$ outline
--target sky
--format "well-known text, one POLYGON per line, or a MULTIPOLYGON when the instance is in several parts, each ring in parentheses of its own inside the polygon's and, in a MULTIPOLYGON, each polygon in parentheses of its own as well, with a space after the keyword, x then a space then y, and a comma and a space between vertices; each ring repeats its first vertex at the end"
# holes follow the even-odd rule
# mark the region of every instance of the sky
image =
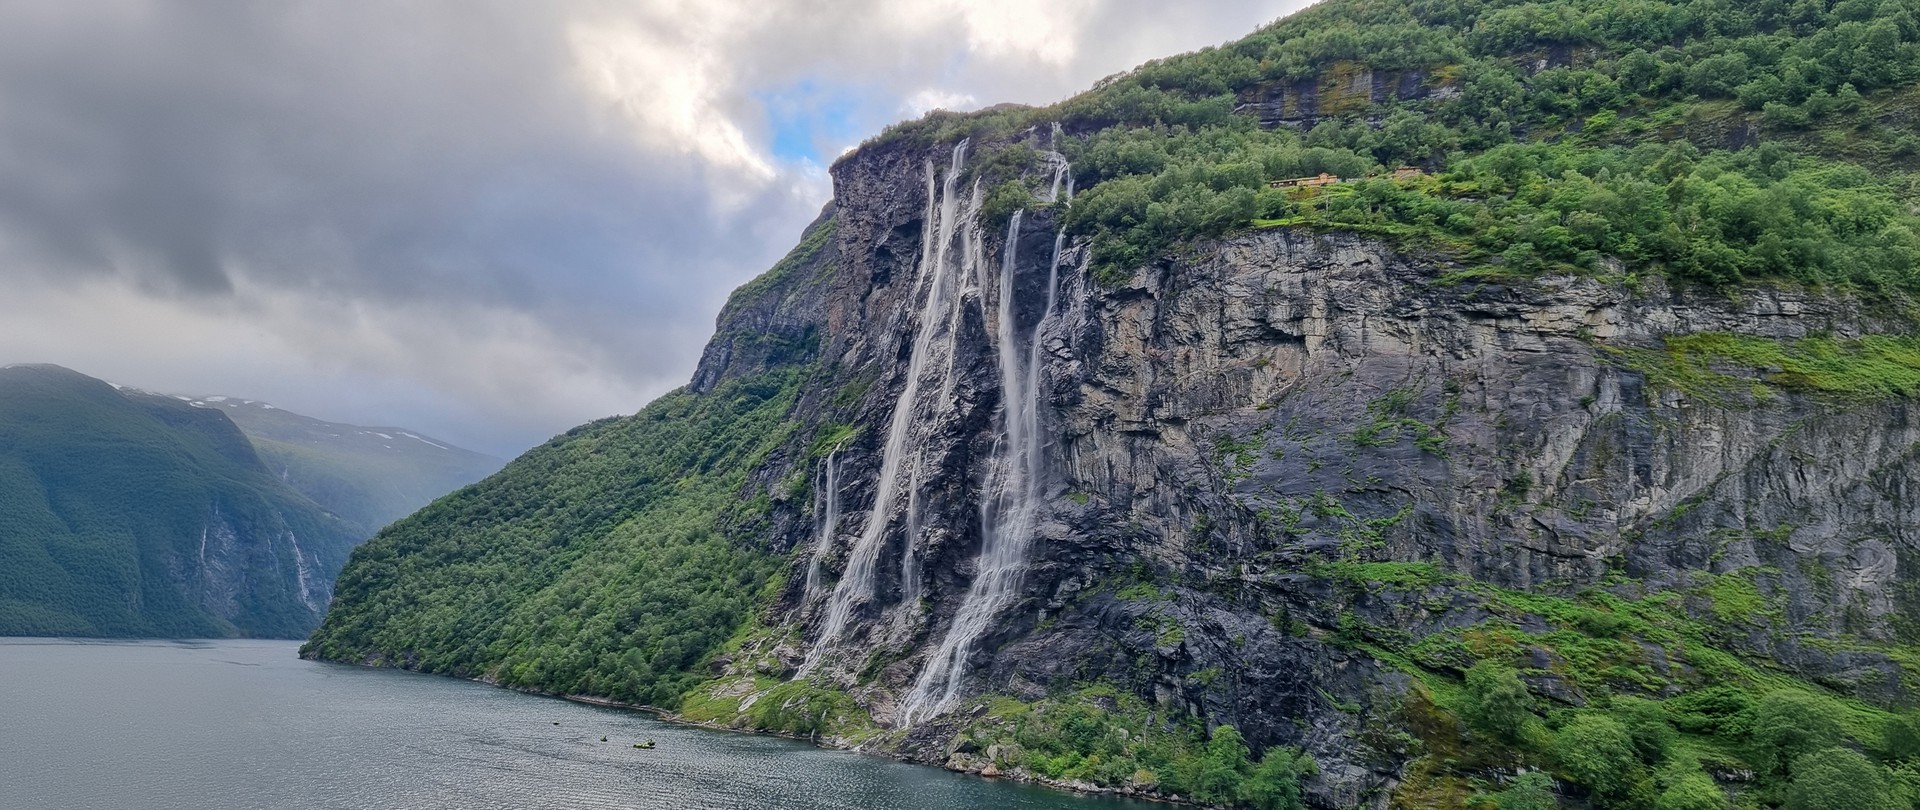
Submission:
POLYGON ((1003 102, 1049 104, 1146 60, 1229 41, 1304 5, 1303 0, 806 0, 795 2, 712 0, 278 0, 220 3, 197 0, 0 0, 0 365, 44 361, 145 390, 258 399, 326 420, 410 428, 506 458, 586 420, 630 412, 687 381, 727 293, 777 261, 831 195, 825 165, 886 125, 936 108, 968 110, 1003 102))

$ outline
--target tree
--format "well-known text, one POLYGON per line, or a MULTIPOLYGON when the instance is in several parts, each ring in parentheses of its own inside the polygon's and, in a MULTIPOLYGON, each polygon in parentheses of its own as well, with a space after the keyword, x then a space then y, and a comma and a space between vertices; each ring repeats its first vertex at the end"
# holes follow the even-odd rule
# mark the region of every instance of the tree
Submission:
POLYGON ((1379 131, 1370 138, 1374 155, 1384 164, 1395 165, 1425 161, 1448 146, 1448 134, 1445 128, 1428 122, 1427 117, 1404 109, 1390 114, 1379 131))
POLYGON ((1513 669, 1490 660, 1484 660, 1467 670, 1465 677, 1468 698, 1463 715, 1471 727, 1509 742, 1518 741, 1526 725, 1534 720, 1532 695, 1513 669))
POLYGON ((1240 796, 1242 783, 1248 762, 1248 749, 1241 734, 1233 726, 1223 725, 1214 729, 1204 752, 1185 763, 1184 783, 1194 799, 1204 802, 1217 803, 1232 802, 1240 796))
POLYGON ((1495 807, 1499 810, 1554 810, 1558 805, 1554 790, 1554 781, 1545 773, 1535 771, 1521 774, 1507 789, 1493 796, 1495 807))
POLYGON ((1889 717, 1883 726, 1882 733, 1881 749, 1889 759, 1899 762, 1913 761, 1920 758, 1920 713, 1911 712, 1889 717))
POLYGON ((1604 714, 1584 714, 1577 717, 1559 730, 1551 747, 1551 754, 1566 777, 1605 796, 1621 796, 1637 781, 1641 766, 1632 738, 1624 724, 1604 714))
POLYGON ((1855 751, 1838 747, 1829 747, 1795 758, 1792 764, 1793 779, 1788 788, 1782 810, 1896 810, 1902 806, 1885 771, 1855 751))
POLYGON ((1242 785, 1240 796, 1241 801, 1259 810, 1305 810, 1300 783, 1301 778, 1317 773, 1317 765, 1310 756, 1292 749, 1276 746, 1268 750, 1242 785))
POLYGON ((1665 786, 1654 802, 1654 810, 1725 810, 1727 803, 1726 796, 1710 776, 1698 770, 1690 768, 1684 771, 1662 776, 1665 786))
POLYGON ((1614 697, 1610 707, 1611 714, 1625 725, 1640 759, 1650 765, 1657 765, 1665 759, 1677 736, 1664 707, 1659 702, 1631 696, 1614 697))
POLYGON ((1636 49, 1624 56, 1616 63, 1615 70, 1618 81, 1629 91, 1644 93, 1652 89, 1660 74, 1660 66, 1657 60, 1644 49, 1636 49))
POLYGON ((1784 780, 1789 765, 1802 756, 1837 745, 1844 739, 1844 734, 1825 703, 1805 693, 1782 691, 1768 694, 1755 705, 1753 726, 1751 730, 1752 763, 1763 780, 1784 780))
POLYGON ((1746 82, 1749 75, 1749 60, 1746 54, 1736 51, 1700 60, 1687 73, 1687 89, 1700 95, 1723 97, 1731 95, 1736 88, 1746 82))

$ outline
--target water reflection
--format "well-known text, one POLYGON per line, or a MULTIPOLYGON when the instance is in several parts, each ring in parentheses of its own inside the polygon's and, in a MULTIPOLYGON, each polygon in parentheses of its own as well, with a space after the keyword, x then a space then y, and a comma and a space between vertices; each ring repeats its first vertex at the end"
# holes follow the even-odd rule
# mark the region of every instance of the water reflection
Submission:
POLYGON ((1040 810, 1101 810, 1152 805, 1070 795, 776 739, 671 725, 637 713, 541 698, 447 678, 298 661, 292 641, 88 641, 0 639, 0 808, 210 810, 292 807, 413 810, 520 810, 527 808, 755 808, 862 810, 998 807, 1040 810), (632 744, 651 739, 656 747, 636 750, 632 744))

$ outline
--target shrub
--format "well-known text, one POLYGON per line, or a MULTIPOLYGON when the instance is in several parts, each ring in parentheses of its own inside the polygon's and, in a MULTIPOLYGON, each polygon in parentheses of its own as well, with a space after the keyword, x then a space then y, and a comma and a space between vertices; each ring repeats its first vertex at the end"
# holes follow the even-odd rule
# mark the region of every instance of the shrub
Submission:
POLYGON ((1631 696, 1614 697, 1610 707, 1611 714, 1625 726, 1640 760, 1650 765, 1656 765, 1664 761, 1678 736, 1664 708, 1659 702, 1631 696))
POLYGON ((1858 753, 1845 748, 1831 747, 1797 757, 1792 764, 1793 779, 1788 788, 1782 810, 1895 810, 1904 806, 1897 798, 1886 772, 1858 753))
POLYGON ((1626 727, 1611 717, 1601 714, 1582 714, 1560 729, 1553 739, 1551 754, 1563 774, 1571 780, 1606 796, 1621 796, 1638 780, 1642 767, 1632 739, 1626 727))
POLYGON ((1522 774, 1505 790, 1494 796, 1494 806, 1499 810, 1553 810, 1558 807, 1553 780, 1544 773, 1535 771, 1522 774))
POLYGON ((1725 810, 1727 803, 1726 795, 1707 774, 1695 770, 1683 773, 1673 778, 1659 794, 1654 803, 1654 810, 1725 810))
POLYGON ((1897 762, 1909 762, 1920 758, 1920 713, 1909 713, 1888 717, 1882 728, 1881 750, 1888 758, 1897 762))
POLYGON ((1472 728, 1508 742, 1517 742, 1528 724, 1535 721, 1532 695, 1513 669, 1487 659, 1467 670, 1465 677, 1468 698, 1462 716, 1472 728))
POLYGON ((1268 750, 1243 783, 1240 793, 1240 800, 1258 810, 1305 810, 1300 783, 1301 778, 1317 773, 1317 765, 1311 757, 1291 749, 1275 747, 1268 750))
POLYGON ((1751 735, 1751 761, 1762 779, 1779 780, 1786 776, 1788 765, 1808 754, 1837 745, 1844 740, 1844 735, 1828 705, 1809 695, 1800 692, 1782 691, 1768 694, 1756 704, 1751 735))

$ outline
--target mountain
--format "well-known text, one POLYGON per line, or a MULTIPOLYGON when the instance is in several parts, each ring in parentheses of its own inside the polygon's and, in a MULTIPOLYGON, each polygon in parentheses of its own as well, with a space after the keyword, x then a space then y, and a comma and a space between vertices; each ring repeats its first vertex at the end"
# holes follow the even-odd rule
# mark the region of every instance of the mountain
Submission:
POLYGON ((61 367, 29 365, 0 368, 0 635, 211 637, 300 637, 314 628, 331 595, 331 580, 363 534, 289 487, 267 469, 244 434, 224 414, 156 395, 123 390, 61 367))
POLYGON ((324 508, 363 529, 365 536, 443 495, 494 473, 504 461, 401 428, 358 426, 324 421, 283 410, 265 402, 225 396, 192 397, 175 395, 175 399, 224 412, 248 437, 264 464, 283 481, 324 508))
POLYGON ((581 426, 387 529, 355 553, 305 654, 667 707, 690 721, 795 734, 970 771, 1225 805, 1265 807, 1896 807, 1920 756, 1915 684, 1920 683, 1920 431, 1912 399, 1920 392, 1920 7, 1907 0, 1824 3, 1622 0, 1328 0, 1232 44, 1151 63, 1054 106, 935 114, 895 127, 835 162, 833 200, 783 261, 732 295, 690 385, 630 416, 581 426))

